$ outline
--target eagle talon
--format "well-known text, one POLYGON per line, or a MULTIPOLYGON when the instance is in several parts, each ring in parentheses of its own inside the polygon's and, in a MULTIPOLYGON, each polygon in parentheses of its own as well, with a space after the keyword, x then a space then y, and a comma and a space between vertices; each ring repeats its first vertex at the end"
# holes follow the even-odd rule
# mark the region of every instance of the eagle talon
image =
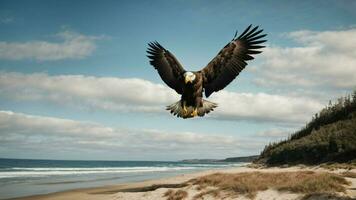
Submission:
POLYGON ((185 105, 183 105, 184 116, 185 115, 189 112, 188 111, 185 105))
POLYGON ((195 117, 199 115, 198 114, 197 108, 195 108, 191 115, 191 116, 195 117))

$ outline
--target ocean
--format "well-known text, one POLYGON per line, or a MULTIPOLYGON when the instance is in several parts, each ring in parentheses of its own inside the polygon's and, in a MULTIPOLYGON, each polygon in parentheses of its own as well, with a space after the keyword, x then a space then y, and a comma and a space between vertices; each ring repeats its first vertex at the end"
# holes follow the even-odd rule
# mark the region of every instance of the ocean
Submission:
POLYGON ((198 163, 176 162, 148 161, 80 161, 58 160, 39 160, 17 159, 0 159, 0 199, 4 199, 25 196, 40 194, 44 194, 78 188, 86 188, 130 182, 135 182, 153 179, 168 177, 210 169, 223 168, 243 165, 245 163, 198 163))

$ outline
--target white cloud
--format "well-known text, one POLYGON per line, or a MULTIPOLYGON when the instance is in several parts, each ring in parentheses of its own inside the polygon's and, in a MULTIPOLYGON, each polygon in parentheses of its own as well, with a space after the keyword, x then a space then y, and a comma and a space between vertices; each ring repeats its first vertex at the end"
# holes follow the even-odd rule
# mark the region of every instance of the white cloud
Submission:
POLYGON ((99 37, 88 36, 80 34, 75 32, 69 31, 64 31, 55 35, 63 41, 59 42, 39 41, 17 42, 12 42, 0 41, 0 59, 18 60, 27 59, 33 59, 41 61, 45 61, 67 59, 78 59, 86 57, 92 54, 96 47, 95 41, 99 37))
POLYGON ((254 141, 239 140, 235 137, 222 135, 210 135, 201 133, 183 132, 168 132, 160 130, 129 129, 108 127, 97 123, 78 121, 49 117, 28 115, 9 111, 0 111, 0 156, 6 157, 22 155, 27 152, 32 157, 40 156, 47 157, 54 153, 55 155, 70 158, 93 159, 97 154, 102 159, 162 159, 166 160, 190 158, 200 158, 204 157, 209 158, 223 158, 224 156, 241 155, 241 153, 253 151, 258 152, 265 144, 254 141))
POLYGON ((251 94, 253 93, 240 93, 224 91, 220 91, 217 95, 212 98, 212 100, 219 103, 219 107, 213 115, 218 118, 232 120, 241 120, 264 121, 271 121, 279 123, 285 122, 298 123, 303 123, 310 119, 310 116, 320 110, 323 106, 321 103, 312 99, 304 97, 293 97, 278 95, 274 95, 263 93, 251 94))
POLYGON ((324 90, 350 90, 356 88, 356 29, 350 29, 339 31, 324 31, 320 32, 307 30, 288 33, 286 36, 294 40, 302 46, 296 47, 289 47, 269 46, 261 55, 261 64, 253 71, 258 75, 254 82, 263 86, 270 86, 274 88, 280 88, 293 86, 299 88, 305 88, 317 90, 321 88, 324 90))
POLYGON ((0 89, 2 97, 25 101, 39 101, 43 100, 65 105, 71 105, 78 108, 85 109, 98 109, 112 111, 128 111, 151 112, 158 112, 165 111, 165 106, 178 100, 178 96, 174 91, 167 88, 162 85, 153 83, 142 79, 132 78, 125 79, 110 77, 100 77, 77 75, 69 75, 51 76, 41 73, 30 74, 12 73, 2 73, 0 76, 0 89))
MULTIPOLYGON (((117 111, 124 112, 128 111, 152 113, 164 113, 170 115, 165 109, 166 106, 179 100, 179 95, 173 90, 160 84, 156 84, 142 79, 132 78, 128 79, 109 77, 100 77, 77 75, 70 75, 52 76, 37 73, 33 74, 9 73, 3 72, 0 76, 0 97, 20 101, 46 101, 66 106, 72 106, 79 109, 104 110, 113 112, 117 111)), ((251 93, 239 93, 233 92, 221 91, 213 95, 210 100, 219 104, 215 111, 208 115, 213 119, 230 120, 243 120, 271 122, 303 123, 310 119, 310 116, 322 108, 322 104, 315 100, 303 97, 293 97, 260 93, 255 94, 251 93)))

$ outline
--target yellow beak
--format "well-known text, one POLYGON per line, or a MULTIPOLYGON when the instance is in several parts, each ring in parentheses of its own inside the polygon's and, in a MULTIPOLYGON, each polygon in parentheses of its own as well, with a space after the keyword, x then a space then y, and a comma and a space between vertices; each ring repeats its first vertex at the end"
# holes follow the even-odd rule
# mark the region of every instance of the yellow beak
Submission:
POLYGON ((187 75, 185 78, 185 83, 187 84, 189 82, 193 83, 192 82, 191 80, 187 75))

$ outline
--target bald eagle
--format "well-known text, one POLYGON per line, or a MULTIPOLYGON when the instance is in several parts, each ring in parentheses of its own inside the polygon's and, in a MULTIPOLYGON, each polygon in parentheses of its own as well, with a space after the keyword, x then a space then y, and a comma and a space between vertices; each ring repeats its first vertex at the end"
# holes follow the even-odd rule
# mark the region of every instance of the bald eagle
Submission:
POLYGON ((207 99, 213 93, 221 90, 234 80, 245 67, 247 65, 246 61, 254 59, 252 55, 261 53, 260 49, 266 47, 259 45, 267 41, 262 39, 268 34, 261 34, 263 30, 257 26, 252 28, 251 24, 237 37, 237 31, 232 40, 218 53, 216 57, 207 64, 202 70, 193 72, 185 70, 172 53, 163 47, 157 42, 150 42, 147 51, 150 63, 158 72, 160 76, 165 83, 179 94, 181 95, 181 100, 168 106, 167 109, 175 116, 185 118, 191 118, 197 116, 203 116, 217 107, 217 104, 203 99, 203 90, 207 99))

